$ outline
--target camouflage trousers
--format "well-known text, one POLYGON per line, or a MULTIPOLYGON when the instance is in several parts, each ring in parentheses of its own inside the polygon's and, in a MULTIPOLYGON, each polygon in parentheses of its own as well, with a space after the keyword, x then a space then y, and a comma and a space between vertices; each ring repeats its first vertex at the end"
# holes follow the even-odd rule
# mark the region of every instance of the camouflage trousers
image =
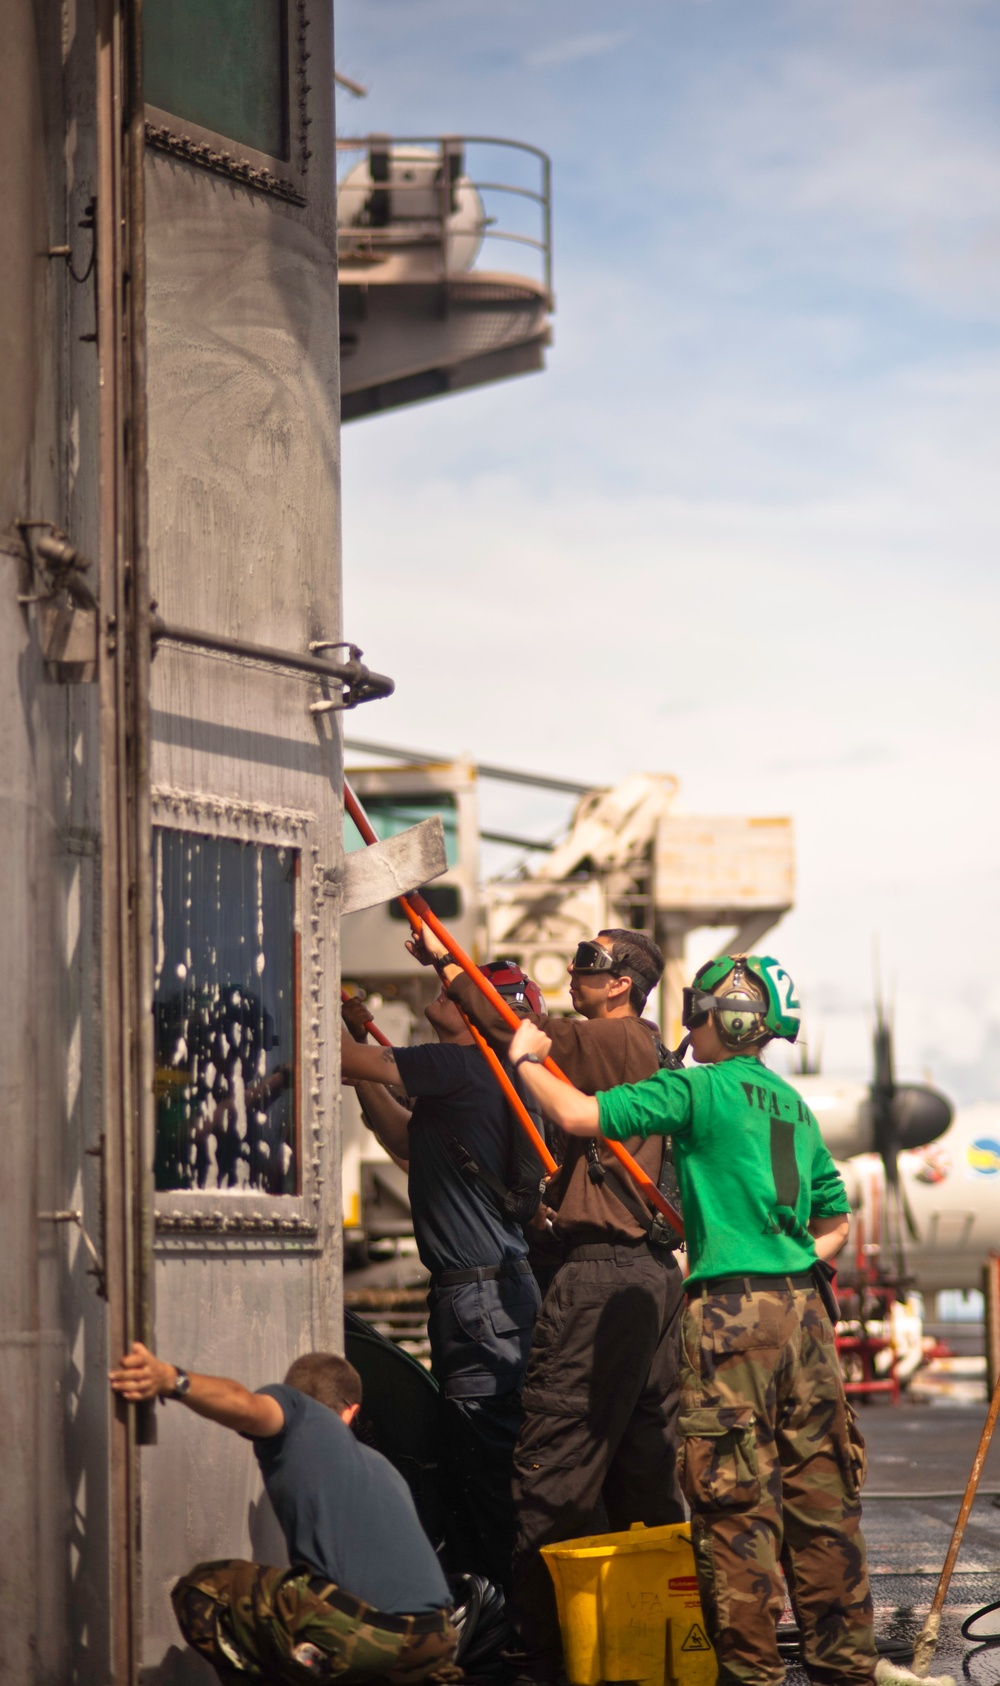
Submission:
POLYGON ((171 1595, 176 1616, 187 1642, 214 1666, 224 1686, 248 1686, 249 1682, 279 1683, 283 1686, 316 1686, 317 1682, 337 1682, 339 1686, 382 1680, 401 1686, 421 1681, 440 1682, 462 1680, 461 1670, 452 1664, 458 1637, 446 1611, 428 1632, 392 1631, 410 1621, 429 1626, 430 1618, 382 1617, 391 1627, 378 1624, 379 1613, 329 1587, 347 1605, 368 1616, 342 1610, 310 1588, 317 1583, 307 1567, 278 1569, 236 1559, 199 1564, 176 1584, 171 1595))
POLYGON ((759 1292, 691 1294, 683 1319, 679 1430, 682 1437, 682 1482, 690 1507, 697 1572, 706 1623, 719 1660, 720 1686, 771 1686, 784 1678, 775 1632, 784 1602, 782 1570, 802 1636, 804 1662, 811 1679, 826 1686, 868 1686, 876 1665, 872 1606, 861 1520, 860 1490, 865 1471, 864 1444, 845 1395, 830 1322, 814 1289, 784 1287, 759 1292))

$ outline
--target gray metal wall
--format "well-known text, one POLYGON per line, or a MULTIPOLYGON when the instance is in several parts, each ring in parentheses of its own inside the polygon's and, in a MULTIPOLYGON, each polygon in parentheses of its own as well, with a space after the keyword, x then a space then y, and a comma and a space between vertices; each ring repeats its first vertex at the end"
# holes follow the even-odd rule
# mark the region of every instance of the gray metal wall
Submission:
MULTIPOLYGON (((0 1502, 0 1681, 18 1686, 126 1681, 129 1666, 120 1643, 124 1563, 112 1560, 112 1431, 107 1314, 78 1225, 45 1215, 78 1210, 99 1253, 103 1248, 99 1150, 103 1121, 100 784, 97 685, 58 683, 41 659, 37 607, 16 601, 32 587, 16 519, 49 518, 92 558, 99 546, 98 405, 94 278, 77 285, 47 248, 70 242, 82 274, 91 240, 77 225, 95 189, 96 14, 90 0, 6 0, 0 32, 0 185, 5 212, 0 268, 0 888, 5 917, 0 987, 5 1168, 0 1184, 0 1393, 7 1449, 0 1502)), ((304 208, 162 153, 148 154, 150 541, 154 593, 166 619, 296 651, 340 633, 338 402, 331 14, 323 0, 295 0, 295 27, 308 32, 310 89, 300 75, 298 121, 308 113, 310 160, 304 208)), ((297 1197, 164 1195, 155 1246, 156 1345, 188 1367, 234 1373, 253 1385, 278 1377, 298 1351, 341 1345, 337 1021, 341 758, 335 716, 309 713, 320 687, 304 678, 166 647, 153 666, 153 821, 300 850, 301 1073, 305 1184, 297 1197)), ((148 1681, 206 1679, 205 1667, 180 1650, 166 1590, 197 1557, 281 1551, 247 1445, 171 1405, 158 1411, 158 1443, 142 1448, 142 1604, 148 1681)))
MULTIPOLYGON (((153 593, 164 621, 294 651, 340 636, 338 345, 334 196, 332 22, 328 5, 308 7, 310 150, 303 208, 159 151, 147 150, 146 191, 150 548, 153 593)), ((321 693, 316 682, 252 664, 164 645, 153 665, 153 822, 301 850, 300 918, 303 975, 300 1044, 305 1185, 302 1196, 165 1193, 157 1195, 156 1340, 162 1354, 196 1370, 235 1375, 252 1387, 278 1379, 299 1352, 342 1347, 339 1228, 338 957, 341 762, 336 714, 310 714, 321 693), (260 1234, 277 1217, 298 1231, 260 1234)), ((197 1560, 233 1554, 281 1561, 282 1547, 247 1444, 171 1405, 159 1412, 159 1444, 144 1450, 144 1648, 151 1679, 201 1679, 199 1664, 172 1651, 179 1639, 166 1594, 172 1581, 197 1560)))
POLYGON ((71 283, 62 260, 47 257, 48 247, 73 240, 82 270, 90 242, 75 226, 93 189, 93 21, 90 8, 7 0, 0 32, 0 182, 5 228, 0 248, 0 801, 0 895, 4 916, 0 993, 0 1062, 3 1072, 4 1175, 0 1181, 0 1391, 7 1449, 0 1500, 3 1570, 0 1576, 0 1681, 16 1683, 108 1680, 107 1361, 104 1312, 77 1227, 38 1214, 80 1209, 92 1234, 100 1235, 97 1164, 85 1151, 99 1136, 95 949, 98 840, 95 687, 53 683, 41 660, 36 609, 16 602, 33 588, 14 523, 19 518, 49 518, 93 556, 96 544, 95 351, 77 336, 94 330, 93 289, 71 283))

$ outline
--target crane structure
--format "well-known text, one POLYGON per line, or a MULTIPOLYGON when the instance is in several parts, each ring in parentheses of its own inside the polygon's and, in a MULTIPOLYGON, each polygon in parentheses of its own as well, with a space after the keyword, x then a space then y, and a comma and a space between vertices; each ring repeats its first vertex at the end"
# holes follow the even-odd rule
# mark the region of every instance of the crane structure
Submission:
POLYGON ((789 817, 693 816, 677 809, 678 780, 673 775, 634 773, 609 790, 596 790, 581 798, 566 838, 515 882, 496 881, 483 886, 481 935, 487 951, 510 953, 538 981, 551 1011, 570 1012, 567 965, 578 941, 602 928, 621 927, 643 930, 661 947, 666 963, 658 1014, 668 1041, 679 1041, 681 994, 685 981, 685 942, 690 932, 707 926, 728 932, 721 949, 748 950, 790 910, 794 899, 794 843, 789 817))

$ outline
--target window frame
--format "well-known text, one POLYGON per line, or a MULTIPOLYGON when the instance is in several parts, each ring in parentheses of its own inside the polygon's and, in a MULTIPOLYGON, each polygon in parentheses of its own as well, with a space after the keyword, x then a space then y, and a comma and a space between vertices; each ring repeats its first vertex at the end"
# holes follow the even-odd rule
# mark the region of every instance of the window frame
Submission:
MULTIPOLYGON (((188 1238, 199 1243, 211 1238, 275 1237, 284 1241, 314 1241, 320 1231, 333 1100, 323 1060, 322 1014, 325 980, 321 949, 324 895, 323 871, 318 867, 317 818, 312 813, 155 786, 151 793, 151 844, 155 848, 155 831, 160 830, 290 851, 298 857, 293 908, 292 992, 295 1003, 294 1072, 294 1121, 298 1174, 298 1193, 276 1195, 253 1189, 227 1190, 152 1189, 156 1239, 188 1238), (312 934, 307 945, 302 938, 307 926, 312 934)), ((153 980, 150 976, 150 1006, 152 1011, 153 980)), ((152 1185, 152 1150, 149 1162, 152 1185)))
POLYGON ((147 146, 297 206, 305 206, 310 152, 308 138, 312 117, 310 111, 308 69, 309 0, 285 0, 285 57, 289 155, 287 159, 262 151, 147 102, 145 106, 145 137, 147 146))

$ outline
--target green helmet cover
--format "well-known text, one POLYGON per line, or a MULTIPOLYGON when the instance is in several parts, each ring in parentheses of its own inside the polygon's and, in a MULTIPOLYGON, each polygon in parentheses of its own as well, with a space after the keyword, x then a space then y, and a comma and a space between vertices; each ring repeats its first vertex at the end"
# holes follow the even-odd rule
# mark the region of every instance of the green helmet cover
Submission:
POLYGON ((765 990, 768 1005, 763 1024, 772 1036, 794 1043, 799 1033, 801 1018, 801 1008, 795 993, 793 981, 780 962, 771 956, 751 954, 743 956, 721 956, 705 963, 694 976, 694 985, 710 993, 732 972, 737 961, 742 961, 745 971, 755 977, 765 990))

